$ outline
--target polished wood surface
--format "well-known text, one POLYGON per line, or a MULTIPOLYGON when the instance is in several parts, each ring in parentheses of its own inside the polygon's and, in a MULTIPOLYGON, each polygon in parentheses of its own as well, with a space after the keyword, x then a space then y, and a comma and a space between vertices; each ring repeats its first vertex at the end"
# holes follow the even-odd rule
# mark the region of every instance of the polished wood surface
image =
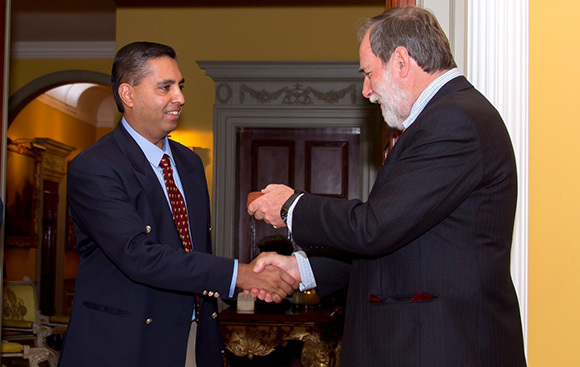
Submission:
POLYGON ((416 5, 416 0, 386 0, 386 9, 388 9, 394 7, 414 6, 416 5))

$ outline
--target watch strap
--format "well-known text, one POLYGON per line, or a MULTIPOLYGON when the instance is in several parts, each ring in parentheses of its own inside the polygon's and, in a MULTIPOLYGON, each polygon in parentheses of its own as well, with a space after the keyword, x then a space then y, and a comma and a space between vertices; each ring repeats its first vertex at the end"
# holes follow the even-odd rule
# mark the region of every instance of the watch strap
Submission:
POLYGON ((294 192, 287 200, 283 205, 280 213, 282 220, 286 223, 288 215, 289 210, 292 205, 300 195, 304 194, 304 191, 300 190, 295 190, 294 192))

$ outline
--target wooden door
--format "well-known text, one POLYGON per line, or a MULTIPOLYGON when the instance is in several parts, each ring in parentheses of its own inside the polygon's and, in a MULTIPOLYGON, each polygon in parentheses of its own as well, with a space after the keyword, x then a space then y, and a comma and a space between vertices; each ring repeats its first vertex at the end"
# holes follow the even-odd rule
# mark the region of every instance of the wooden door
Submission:
POLYGON ((250 262, 259 252, 257 245, 258 241, 267 236, 277 235, 288 236, 287 228, 277 229, 261 221, 255 221, 247 213, 246 208, 247 194, 253 191, 258 191, 271 183, 285 184, 295 189, 300 189, 314 194, 346 199, 358 197, 360 190, 360 156, 360 128, 355 128, 240 128, 237 134, 238 144, 237 165, 237 196, 236 200, 238 211, 237 243, 239 244, 235 256, 243 262, 250 262))
POLYGON ((414 6, 416 5, 416 0, 386 0, 386 7, 387 11, 389 8, 395 7, 414 6))
POLYGON ((56 314, 55 303, 56 275, 56 266, 58 221, 59 191, 59 183, 44 179, 43 184, 42 216, 41 237, 42 244, 41 248, 40 285, 40 310, 43 315, 52 315, 56 314))

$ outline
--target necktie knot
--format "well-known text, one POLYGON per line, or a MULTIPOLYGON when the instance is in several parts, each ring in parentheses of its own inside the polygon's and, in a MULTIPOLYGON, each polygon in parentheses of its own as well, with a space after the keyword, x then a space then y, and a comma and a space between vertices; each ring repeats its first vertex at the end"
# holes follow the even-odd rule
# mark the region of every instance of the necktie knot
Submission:
POLYGON ((169 156, 166 154, 164 154, 160 162, 160 166, 164 168, 170 167, 171 166, 169 156))

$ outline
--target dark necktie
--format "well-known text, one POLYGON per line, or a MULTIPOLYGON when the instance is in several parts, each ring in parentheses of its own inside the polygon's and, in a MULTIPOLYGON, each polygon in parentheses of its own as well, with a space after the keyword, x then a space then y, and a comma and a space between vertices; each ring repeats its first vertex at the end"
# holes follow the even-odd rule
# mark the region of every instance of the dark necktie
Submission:
POLYGON ((160 165, 163 169, 164 181, 172 209, 174 220, 182 242, 183 247, 187 253, 192 251, 192 246, 189 232, 189 228, 187 211, 183 197, 179 190, 176 186, 173 177, 173 171, 170 163, 169 156, 165 154, 161 160, 160 165))
MULTIPOLYGON (((172 209, 174 220, 180 236, 184 250, 187 252, 192 252, 192 246, 189 231, 189 227, 187 211, 184 200, 181 193, 175 184, 173 177, 173 171, 171 167, 169 156, 165 154, 160 162, 160 165, 163 169, 164 181, 172 209)), ((200 302, 199 295, 195 294, 195 321, 199 323, 200 315, 200 302)))

